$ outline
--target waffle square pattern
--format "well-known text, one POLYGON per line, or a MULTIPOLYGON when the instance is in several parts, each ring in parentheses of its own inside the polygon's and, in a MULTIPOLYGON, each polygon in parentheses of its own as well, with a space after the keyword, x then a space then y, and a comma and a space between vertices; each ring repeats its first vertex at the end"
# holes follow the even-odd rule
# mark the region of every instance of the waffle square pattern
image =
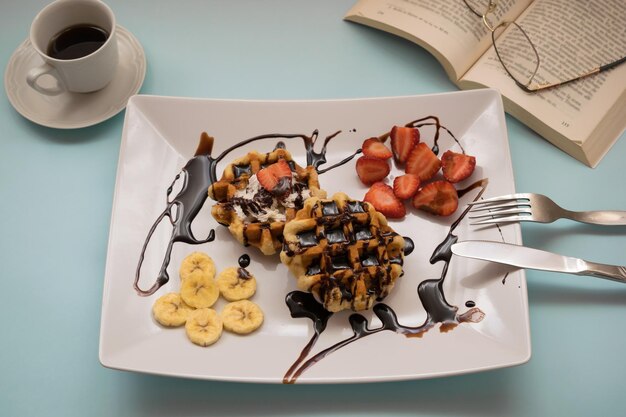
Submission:
POLYGON ((284 239, 281 260, 298 280, 298 286, 300 290, 311 292, 328 311, 335 312, 347 309, 358 311, 371 308, 375 302, 384 299, 393 288, 396 280, 403 274, 404 239, 389 226, 385 216, 375 210, 371 204, 350 199, 345 193, 336 193, 329 199, 310 197, 304 203, 304 207, 296 213, 295 218, 287 223, 284 228, 284 239))

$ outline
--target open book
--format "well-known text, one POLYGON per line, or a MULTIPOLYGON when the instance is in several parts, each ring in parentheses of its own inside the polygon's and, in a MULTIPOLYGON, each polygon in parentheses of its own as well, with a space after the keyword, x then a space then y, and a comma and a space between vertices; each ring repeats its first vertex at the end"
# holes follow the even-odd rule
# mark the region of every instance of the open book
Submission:
MULTIPOLYGON (((501 91, 506 111, 561 149, 582 162, 594 168, 626 128, 626 63, 600 74, 559 87, 532 94, 521 90, 502 68, 492 44, 491 32, 485 28, 481 18, 471 13, 462 0, 359 0, 346 15, 345 19, 389 32, 407 39, 423 47, 437 58, 452 81, 462 89, 492 87, 501 91)), ((528 32, 541 58, 541 71, 574 76, 606 63, 597 60, 617 60, 626 54, 626 5, 623 0, 500 0, 493 21, 515 21, 528 32)))

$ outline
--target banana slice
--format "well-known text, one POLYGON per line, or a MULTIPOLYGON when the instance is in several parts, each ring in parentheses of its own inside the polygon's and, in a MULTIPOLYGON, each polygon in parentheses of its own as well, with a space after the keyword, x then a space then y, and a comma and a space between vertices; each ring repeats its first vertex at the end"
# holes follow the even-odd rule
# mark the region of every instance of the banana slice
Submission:
POLYGON ((221 313, 224 329, 231 332, 239 334, 248 334, 259 328, 263 322, 264 318, 264 314, 258 305, 248 300, 241 300, 229 303, 225 306, 221 313))
POLYGON ((255 277, 249 273, 245 268, 229 267, 219 273, 217 277, 216 282, 223 297, 229 301, 236 301, 250 298, 255 293, 257 285, 255 277))
POLYGON ((216 342, 221 336, 223 327, 222 320, 215 310, 208 308, 196 309, 190 313, 185 326, 186 333, 189 339, 195 344, 206 347, 216 342))
POLYGON ((215 279, 216 269, 213 260, 207 254, 200 252, 194 252, 183 259, 179 272, 181 280, 182 281, 191 276, 196 275, 201 275, 206 276, 211 279, 215 279))
POLYGON ((170 327, 177 327, 185 324, 189 315, 192 310, 192 308, 185 304, 178 293, 169 293, 162 296, 156 300, 153 306, 153 313, 156 320, 162 325, 170 327))
POLYGON ((212 306, 217 300, 219 296, 219 289, 216 283, 213 279, 201 274, 192 274, 183 280, 181 286, 180 293, 182 300, 190 306, 196 308, 207 308, 212 306))

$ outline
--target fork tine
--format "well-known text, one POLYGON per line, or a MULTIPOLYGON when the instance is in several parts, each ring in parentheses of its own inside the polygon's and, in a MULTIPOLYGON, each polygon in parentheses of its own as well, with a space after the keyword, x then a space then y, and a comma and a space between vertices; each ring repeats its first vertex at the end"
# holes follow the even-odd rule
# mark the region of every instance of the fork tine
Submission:
POLYGON ((512 194, 494 197, 480 200, 468 203, 468 205, 475 205, 490 204, 494 203, 503 202, 513 201, 521 199, 525 199, 530 200, 529 194, 525 193, 518 193, 516 194, 512 194))
POLYGON ((479 206, 473 206, 469 212, 478 212, 482 211, 493 210, 497 211, 499 210, 522 206, 529 206, 529 202, 512 201, 507 203, 479 206))
POLYGON ((531 209, 522 207, 521 208, 502 210, 474 215, 475 216, 467 216, 471 219, 488 218, 495 218, 495 219, 508 217, 508 215, 519 215, 523 214, 532 215, 531 209))
POLYGON ((487 219, 471 223, 469 225, 486 225, 498 223, 509 223, 525 221, 532 221, 532 217, 523 215, 522 216, 516 215, 505 217, 499 218, 495 218, 487 219))

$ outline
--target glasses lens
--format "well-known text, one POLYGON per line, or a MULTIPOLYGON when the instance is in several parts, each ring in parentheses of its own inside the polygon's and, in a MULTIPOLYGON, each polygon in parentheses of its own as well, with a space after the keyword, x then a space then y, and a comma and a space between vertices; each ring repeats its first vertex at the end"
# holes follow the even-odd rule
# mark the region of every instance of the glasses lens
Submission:
POLYGON ((520 26, 515 23, 501 23, 492 34, 494 41, 494 45, 498 56, 502 64, 511 77, 523 85, 528 86, 546 80, 538 80, 536 76, 539 65, 539 56, 533 44, 525 31, 520 26))

